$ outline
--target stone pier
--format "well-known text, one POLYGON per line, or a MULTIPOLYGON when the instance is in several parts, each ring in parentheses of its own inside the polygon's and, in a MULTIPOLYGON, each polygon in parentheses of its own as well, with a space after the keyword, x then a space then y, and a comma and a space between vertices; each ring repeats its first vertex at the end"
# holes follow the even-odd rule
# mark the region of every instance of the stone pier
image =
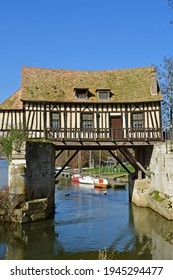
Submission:
POLYGON ((131 201, 138 206, 145 207, 149 207, 164 217, 169 220, 173 220, 173 141, 167 141, 165 142, 159 142, 154 145, 150 159, 148 169, 148 176, 142 179, 136 179, 130 176, 129 179, 129 192, 131 201))
POLYGON ((23 223, 36 221, 45 219, 52 216, 55 208, 54 201, 55 181, 54 183, 55 167, 55 153, 53 144, 27 141, 21 145, 20 150, 13 149, 11 160, 9 164, 9 190, 8 194, 3 203, 5 209, 1 209, 0 220, 5 221, 10 221, 19 223, 23 223))

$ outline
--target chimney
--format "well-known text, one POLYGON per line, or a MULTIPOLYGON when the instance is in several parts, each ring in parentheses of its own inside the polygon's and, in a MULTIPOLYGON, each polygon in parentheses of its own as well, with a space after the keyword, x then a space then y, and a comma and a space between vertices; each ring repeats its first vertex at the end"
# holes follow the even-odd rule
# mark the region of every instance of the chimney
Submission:
POLYGON ((158 93, 158 89, 157 78, 156 71, 153 69, 150 73, 150 89, 151 95, 157 95, 158 93))

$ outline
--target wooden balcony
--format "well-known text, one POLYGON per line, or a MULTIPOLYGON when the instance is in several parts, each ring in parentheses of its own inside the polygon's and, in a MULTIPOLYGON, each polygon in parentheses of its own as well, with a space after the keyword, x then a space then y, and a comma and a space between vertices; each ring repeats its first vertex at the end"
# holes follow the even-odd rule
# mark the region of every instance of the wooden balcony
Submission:
POLYGON ((130 172, 119 158, 115 155, 114 150, 118 150, 134 168, 138 174, 142 178, 143 174, 148 174, 147 171, 140 162, 136 156, 142 153, 145 158, 145 153, 150 154, 154 144, 157 141, 163 141, 163 134, 161 129, 149 128, 136 129, 132 128, 114 129, 110 128, 92 129, 79 129, 69 128, 65 129, 63 128, 55 129, 51 128, 47 128, 45 131, 45 139, 51 141, 55 146, 55 150, 58 152, 55 158, 57 159, 65 150, 73 150, 75 151, 72 155, 67 161, 62 168, 56 175, 57 177, 61 172, 77 154, 81 150, 107 150, 123 167, 129 174, 130 172), (131 153, 129 148, 135 150, 135 156, 131 153))
POLYGON ((109 146, 109 143, 117 143, 126 145, 129 143, 134 144, 148 142, 163 141, 163 136, 162 131, 159 127, 158 129, 154 128, 146 128, 136 129, 132 128, 114 129, 102 128, 98 129, 94 128, 93 129, 67 128, 60 128, 56 129, 52 128, 46 128, 45 131, 45 139, 50 140, 54 142, 67 142, 65 143, 74 142, 92 142, 107 143, 109 146))

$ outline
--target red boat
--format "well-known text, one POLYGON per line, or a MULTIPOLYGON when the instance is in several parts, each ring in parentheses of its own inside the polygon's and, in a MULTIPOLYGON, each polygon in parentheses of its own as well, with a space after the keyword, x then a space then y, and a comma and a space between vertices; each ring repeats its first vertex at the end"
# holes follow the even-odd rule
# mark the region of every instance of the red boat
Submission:
POLYGON ((75 174, 71 176, 71 181, 75 183, 78 182, 79 182, 79 178, 81 178, 83 177, 79 174, 75 174))

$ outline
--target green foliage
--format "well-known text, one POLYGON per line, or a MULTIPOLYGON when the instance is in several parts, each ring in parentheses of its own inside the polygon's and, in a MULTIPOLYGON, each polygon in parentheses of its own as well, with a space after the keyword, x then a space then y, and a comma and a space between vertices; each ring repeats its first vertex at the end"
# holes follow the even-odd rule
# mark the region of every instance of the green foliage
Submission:
POLYGON ((25 129, 21 129, 11 128, 7 136, 6 137, 2 137, 0 138, 0 142, 2 146, 1 148, 2 152, 7 158, 9 161, 11 156, 12 152, 13 144, 14 142, 15 150, 18 151, 19 151, 21 147, 23 141, 26 140, 27 136, 27 133, 25 129))
POLYGON ((165 200, 165 198, 164 198, 160 195, 159 191, 152 191, 154 192, 150 193, 150 195, 152 198, 158 202, 161 202, 165 200))
MULTIPOLYGON (((103 166, 92 168, 91 169, 89 168, 81 171, 84 173, 94 174, 111 175, 113 174, 124 175, 122 174, 126 175, 127 173, 122 166, 119 165, 115 167, 113 166, 103 166)), ((135 172, 134 168, 130 165, 126 165, 126 166, 132 174, 133 173, 135 172)))

